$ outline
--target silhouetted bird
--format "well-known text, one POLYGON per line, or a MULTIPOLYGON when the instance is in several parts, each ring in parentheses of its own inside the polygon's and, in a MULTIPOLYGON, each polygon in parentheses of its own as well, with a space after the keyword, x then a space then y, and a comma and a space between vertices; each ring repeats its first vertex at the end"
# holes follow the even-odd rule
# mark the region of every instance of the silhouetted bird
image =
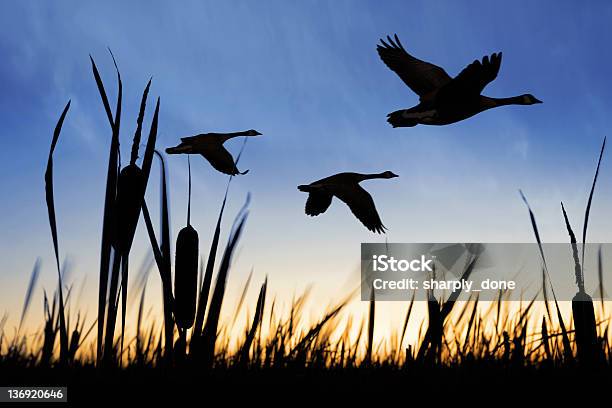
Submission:
POLYGON ((441 67, 418 59, 407 53, 396 34, 394 40, 387 36, 388 43, 381 39, 382 45, 377 46, 378 53, 383 62, 402 79, 402 81, 420 97, 420 103, 412 108, 399 110, 388 114, 388 122, 394 127, 411 127, 418 124, 435 125, 445 125, 463 120, 483 111, 503 105, 530 105, 542 102, 530 94, 526 94, 508 98, 493 98, 480 95, 486 85, 495 79, 499 71, 502 57, 502 53, 494 53, 490 57, 486 56, 480 61, 476 60, 461 71, 455 78, 451 78, 441 67))
POLYGON ((352 212, 363 224, 368 230, 378 233, 383 233, 387 229, 383 224, 377 211, 373 200, 370 194, 359 185, 360 182, 371 179, 390 179, 398 176, 390 171, 386 171, 382 173, 370 174, 364 174, 347 172, 338 174, 319 180, 307 185, 299 185, 298 190, 309 193, 305 208, 305 214, 312 216, 316 216, 326 211, 331 204, 333 196, 335 196, 349 206, 352 212))
POLYGON ((223 143, 229 139, 240 136, 253 136, 262 135, 257 131, 252 129, 247 131, 228 133, 212 133, 200 134, 193 136, 181 138, 181 142, 178 146, 165 149, 168 154, 201 154, 216 170, 229 175, 242 175, 247 174, 249 170, 241 172, 237 169, 235 162, 231 154, 224 148, 223 143))

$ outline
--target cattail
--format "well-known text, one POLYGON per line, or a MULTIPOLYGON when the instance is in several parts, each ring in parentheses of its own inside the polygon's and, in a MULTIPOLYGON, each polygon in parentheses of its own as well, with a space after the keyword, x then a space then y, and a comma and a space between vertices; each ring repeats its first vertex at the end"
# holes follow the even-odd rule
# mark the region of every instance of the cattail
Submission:
POLYGON ((135 232, 140 213, 142 203, 143 171, 135 164, 129 164, 121 170, 118 181, 116 206, 117 212, 117 233, 115 242, 116 248, 120 253, 124 254, 128 253, 131 247, 135 232))
POLYGON ((197 290, 198 264, 198 233, 190 224, 181 230, 178 235, 176 245, 175 272, 175 315, 176 321, 179 327, 184 330, 190 329, 194 321, 197 290))
POLYGON ((180 231, 177 238, 176 246, 175 269, 175 317, 177 325, 184 331, 192 327, 195 318, 197 291, 198 267, 199 256, 198 251, 199 243, 197 231, 190 224, 191 173, 189 165, 189 191, 187 221, 187 226, 180 231))
POLYGON ((592 298, 585 291, 580 291, 572 298, 572 310, 575 328, 575 340, 577 348, 578 356, 579 361, 584 364, 593 364, 597 358, 597 349, 598 345, 597 341, 596 322, 592 298))
POLYGON ((592 298, 585 292, 584 275, 584 257, 586 245, 586 239, 587 229, 591 205, 603 155, 606 143, 606 138, 604 138, 601 148, 597 165, 586 207, 584 221, 582 239, 583 243, 582 250, 582 262, 580 262, 575 235, 571 227, 563 204, 561 204, 566 225, 570 238, 575 269, 576 281, 578 287, 578 291, 572 300, 572 310, 575 328, 575 339, 579 361, 583 364, 589 365, 595 363, 599 356, 596 323, 593 302, 592 298))

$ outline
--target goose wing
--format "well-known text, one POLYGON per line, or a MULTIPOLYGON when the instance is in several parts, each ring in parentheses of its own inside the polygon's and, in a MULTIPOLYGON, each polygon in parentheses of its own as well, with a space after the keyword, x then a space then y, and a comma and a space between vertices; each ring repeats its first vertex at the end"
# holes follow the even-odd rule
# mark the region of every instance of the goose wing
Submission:
POLYGON ((216 148, 201 152, 201 155, 217 170, 225 174, 232 175, 242 174, 246 174, 246 172, 240 172, 237 168, 233 158, 231 154, 227 151, 223 145, 217 145, 216 148))
POLYGON ((324 212, 328 209, 331 204, 333 196, 328 193, 316 191, 317 192, 310 192, 307 199, 305 207, 305 214, 312 216, 316 216, 324 212))
POLYGON ((376 208, 372 197, 367 191, 357 184, 338 189, 335 194, 340 200, 347 204, 351 211, 361 222, 368 230, 378 233, 384 233, 386 228, 382 222, 376 208))
POLYGON ((406 52, 406 51, 396 35, 394 40, 387 36, 388 43, 381 39, 382 45, 377 45, 377 50, 380 57, 385 64, 400 77, 405 84, 421 97, 428 94, 445 85, 451 81, 451 77, 446 73, 444 69, 436 65, 426 62, 414 57, 406 52))
POLYGON ((476 60, 463 69, 451 82, 448 87, 454 92, 469 95, 480 95, 484 88, 497 77, 501 65, 502 53, 500 52, 482 58, 482 61, 476 60))

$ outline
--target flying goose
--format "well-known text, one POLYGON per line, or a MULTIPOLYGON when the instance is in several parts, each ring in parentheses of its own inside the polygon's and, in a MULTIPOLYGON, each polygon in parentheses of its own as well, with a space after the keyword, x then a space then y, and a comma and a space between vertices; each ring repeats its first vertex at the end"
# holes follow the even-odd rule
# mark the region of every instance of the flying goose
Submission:
POLYGON ((348 172, 336 174, 311 183, 307 185, 299 185, 298 190, 309 193, 305 207, 305 214, 312 216, 316 216, 326 211, 329 207, 334 196, 347 204, 351 211, 368 230, 378 233, 384 233, 386 228, 383 224, 377 211, 373 200, 370 194, 359 185, 360 182, 371 179, 390 179, 398 176, 390 171, 373 174, 364 174, 348 172))
POLYGON ((481 61, 476 60, 461 71, 455 78, 451 78, 441 67, 418 59, 407 53, 398 37, 394 34, 394 40, 387 36, 387 42, 381 39, 381 44, 377 45, 378 54, 384 63, 399 76, 406 85, 420 97, 420 103, 412 108, 399 110, 388 114, 388 122, 394 127, 411 127, 418 124, 435 125, 444 125, 454 123, 468 118, 483 111, 493 108, 506 105, 530 105, 542 102, 530 94, 506 98, 492 98, 480 94, 484 88, 495 79, 499 71, 502 58, 502 52, 483 57, 481 61))
POLYGON ((251 129, 251 130, 229 133, 210 133, 200 134, 193 136, 181 138, 181 143, 174 147, 166 148, 167 154, 200 154, 217 170, 225 174, 232 175, 242 175, 247 174, 249 170, 241 172, 237 169, 235 162, 230 152, 225 149, 223 143, 229 139, 240 136, 253 136, 262 135, 258 131, 251 129))

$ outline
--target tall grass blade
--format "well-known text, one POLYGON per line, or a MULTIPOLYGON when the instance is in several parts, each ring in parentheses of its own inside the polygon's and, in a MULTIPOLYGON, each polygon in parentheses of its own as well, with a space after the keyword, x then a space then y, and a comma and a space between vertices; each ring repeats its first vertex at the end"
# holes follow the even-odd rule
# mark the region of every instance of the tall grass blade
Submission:
POLYGON ((65 107, 57 123, 55 128, 48 158, 47 166, 45 174, 45 181, 46 201, 56 263, 58 275, 59 314, 60 332, 60 359, 63 364, 67 358, 68 346, 68 338, 64 310, 64 304, 62 282, 62 277, 59 258, 58 239, 54 200, 53 183, 53 154, 60 135, 62 126, 70 106, 70 100, 65 107))
POLYGON ((596 170, 593 181, 585 211, 582 239, 583 244, 582 249, 582 265, 584 265, 584 260, 586 239, 588 222, 592 200, 598 176, 603 155, 605 149, 606 141, 606 136, 604 139, 601 148, 596 170))
POLYGON ((406 315, 402 329, 398 346, 401 348, 405 335, 408 325, 411 314, 413 307, 416 294, 416 291, 413 291, 413 293, 406 315))
POLYGON ((263 319, 264 310, 266 293, 267 289, 267 276, 261 288, 258 296, 256 309, 252 324, 250 329, 247 334, 243 345, 239 354, 241 363, 245 364, 248 360, 250 350, 257 331, 260 326, 263 319))
POLYGON ((250 272, 244 285, 235 310, 233 314, 232 322, 230 328, 234 325, 239 313, 241 309, 247 294, 253 274, 253 267, 250 272))
POLYGON ((532 227, 542 260, 545 272, 551 286, 551 290, 556 308, 557 316, 562 333, 562 340, 564 348, 564 354, 568 360, 572 358, 572 354, 571 345, 565 324, 560 310, 550 275, 548 269, 539 232, 534 214, 525 196, 521 190, 518 191, 528 210, 532 227))
POLYGON ((90 59, 94 76, 103 104, 110 126, 114 128, 114 121, 110 106, 107 95, 105 91, 104 85, 96 65, 92 56, 90 54, 90 59))
POLYGON ((212 364, 214 357, 215 346, 217 338, 217 331, 222 304, 225 292, 226 283, 233 253, 240 237, 248 215, 248 211, 241 211, 237 217, 222 258, 217 277, 204 330, 204 336, 202 340, 203 356, 207 365, 212 364))
POLYGON ((196 340, 202 333, 207 304, 208 304, 208 300, 216 258, 220 236, 221 224, 229 189, 229 181, 227 186, 220 210, 212 240, 203 280, 203 281, 198 298, 198 303, 195 322, 193 330, 193 335, 196 340))
POLYGON ((605 292, 603 278, 603 269, 602 254, 602 250, 601 245, 598 250, 598 272, 599 292, 600 300, 601 304, 602 314, 605 315, 605 304, 604 299, 606 295, 605 292))
POLYGON ((32 299, 32 295, 35 289, 38 280, 41 264, 40 258, 38 258, 35 263, 31 274, 25 297, 19 324, 17 332, 19 333, 24 322, 32 299))
POLYGON ((366 360, 366 364, 370 365, 372 362, 372 355, 374 339, 375 317, 375 292, 373 287, 371 290, 371 295, 369 303, 368 334, 368 338, 366 360))

